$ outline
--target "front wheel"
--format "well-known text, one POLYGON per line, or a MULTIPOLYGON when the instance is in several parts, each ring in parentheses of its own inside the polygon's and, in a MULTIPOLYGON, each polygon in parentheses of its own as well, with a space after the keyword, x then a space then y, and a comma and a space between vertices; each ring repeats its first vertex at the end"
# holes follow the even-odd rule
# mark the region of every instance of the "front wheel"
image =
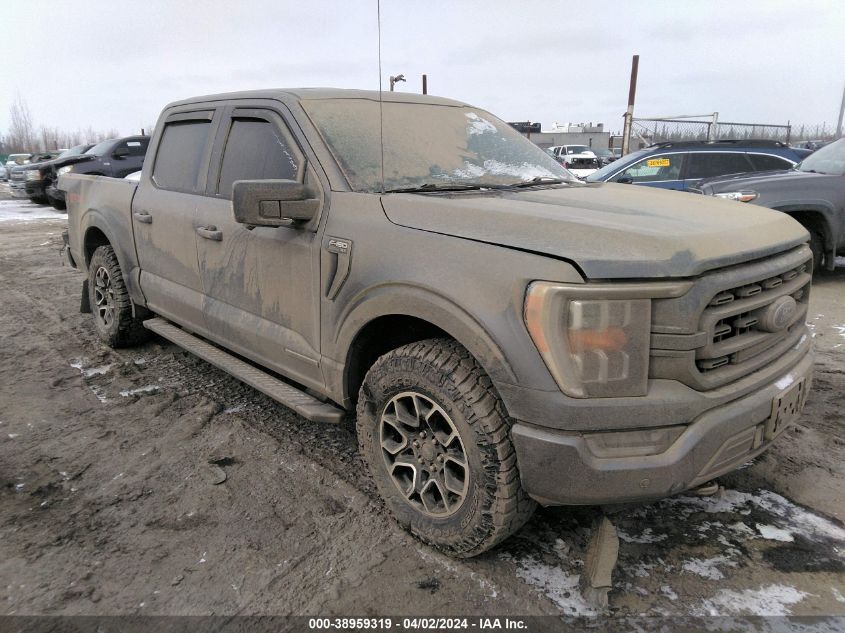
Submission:
POLYGON ((142 320, 133 316, 133 308, 117 258, 111 246, 100 246, 94 252, 90 260, 88 285, 89 299, 96 331, 102 340, 111 347, 125 347, 140 343, 148 339, 150 334, 143 326, 142 320))
POLYGON ((821 233, 811 229, 809 246, 812 253, 813 263, 813 270, 814 274, 821 274, 823 266, 825 265, 825 251, 823 238, 821 233))
POLYGON ((360 391, 357 412, 357 430, 361 452, 379 491, 398 522, 417 537, 454 556, 471 557, 486 551, 518 530, 532 515, 535 505, 521 487, 514 448, 510 438, 510 420, 489 378, 468 352, 451 339, 432 339, 400 347, 381 357, 368 372, 360 391))

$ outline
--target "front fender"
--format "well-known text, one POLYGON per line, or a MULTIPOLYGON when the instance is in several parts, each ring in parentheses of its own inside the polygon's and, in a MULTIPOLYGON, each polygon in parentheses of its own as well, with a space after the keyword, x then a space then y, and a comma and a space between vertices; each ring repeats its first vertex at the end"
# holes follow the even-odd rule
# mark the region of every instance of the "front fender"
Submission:
MULTIPOLYGON (((404 283, 387 283, 368 290, 353 299, 339 321, 340 325, 334 337, 334 349, 344 354, 344 368, 348 369, 348 357, 353 341, 366 325, 376 318, 393 315, 409 316, 424 320, 444 331, 466 348, 479 363, 494 383, 500 382, 513 383, 517 380, 514 371, 504 355, 500 346, 479 320, 462 308, 430 288, 404 283)), ((344 385, 344 398, 349 396, 344 385)))

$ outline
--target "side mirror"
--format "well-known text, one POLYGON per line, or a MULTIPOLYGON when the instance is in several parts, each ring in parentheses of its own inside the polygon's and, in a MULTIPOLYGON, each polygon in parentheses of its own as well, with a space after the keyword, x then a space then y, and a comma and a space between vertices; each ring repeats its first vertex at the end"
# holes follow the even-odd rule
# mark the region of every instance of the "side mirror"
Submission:
POLYGON ((113 158, 118 159, 122 159, 130 155, 130 150, 126 147, 118 147, 113 153, 113 158))
POLYGON ((626 184, 632 184, 633 182, 633 178, 629 175, 624 175, 619 177, 616 181, 617 183, 626 184))
POLYGON ((315 217, 319 208, 320 202, 308 187, 296 181, 280 180, 241 180, 233 182, 233 194, 232 198, 233 210, 236 222, 256 226, 287 226, 306 223, 315 217))

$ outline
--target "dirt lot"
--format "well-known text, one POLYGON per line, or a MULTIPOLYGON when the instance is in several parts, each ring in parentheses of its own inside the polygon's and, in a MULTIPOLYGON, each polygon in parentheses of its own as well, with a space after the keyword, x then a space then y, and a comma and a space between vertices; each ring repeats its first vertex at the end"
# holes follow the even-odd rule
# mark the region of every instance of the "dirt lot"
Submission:
MULTIPOLYGON (((542 509, 520 534, 495 551, 471 561, 453 561, 416 542, 393 524, 366 478, 348 429, 310 423, 161 339, 135 349, 114 351, 96 342, 88 316, 78 312, 82 274, 63 265, 59 253, 65 216, 46 208, 11 200, 0 193, 0 608, 4 614, 306 614, 314 615, 487 614, 591 614, 576 588, 593 509, 542 509)), ((716 498, 680 497, 617 515, 622 545, 611 598, 611 615, 845 614, 845 425, 845 268, 816 282, 809 315, 818 349, 815 386, 802 420, 756 463, 723 480, 726 491, 716 498)))

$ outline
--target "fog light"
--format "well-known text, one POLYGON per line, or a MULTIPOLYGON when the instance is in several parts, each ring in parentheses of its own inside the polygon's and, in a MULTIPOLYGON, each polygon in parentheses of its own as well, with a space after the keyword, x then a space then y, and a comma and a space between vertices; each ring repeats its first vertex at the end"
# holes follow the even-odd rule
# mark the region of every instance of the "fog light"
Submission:
POLYGON ((687 427, 681 426, 668 427, 621 432, 609 432, 588 434, 584 436, 585 442, 593 455, 600 458, 616 458, 655 455, 665 452, 681 435, 687 427))

